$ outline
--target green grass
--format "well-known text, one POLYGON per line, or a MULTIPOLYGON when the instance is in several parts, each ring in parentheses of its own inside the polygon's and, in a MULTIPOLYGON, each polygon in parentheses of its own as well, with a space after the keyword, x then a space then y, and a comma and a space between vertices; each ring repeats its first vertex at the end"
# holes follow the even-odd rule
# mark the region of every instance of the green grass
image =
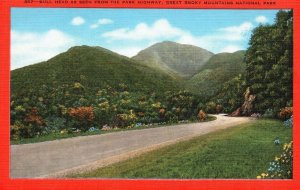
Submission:
MULTIPOLYGON (((179 125, 181 124, 173 123, 169 123, 171 124, 163 125, 154 125, 149 127, 143 126, 136 128, 137 127, 131 128, 122 128, 106 131, 97 131, 91 132, 71 133, 66 133, 62 134, 58 133, 52 133, 47 135, 39 136, 31 138, 27 138, 15 140, 11 140, 11 142, 10 142, 12 145, 23 144, 35 143, 40 142, 57 140, 62 139, 75 137, 82 136, 97 135, 115 132, 130 130, 137 130, 149 128, 161 127, 173 125, 179 125)), ((216 119, 216 117, 214 116, 208 116, 206 120, 204 122, 212 121, 216 119)), ((190 123, 194 123, 193 121, 190 123)))
POLYGON ((80 136, 85 136, 92 135, 103 134, 106 132, 99 131, 97 132, 91 132, 73 133, 66 133, 62 134, 58 133, 53 133, 45 135, 38 136, 31 138, 25 138, 16 140, 12 140, 10 141, 11 145, 23 144, 27 144, 40 142, 56 140, 61 139, 70 138, 80 136))
POLYGON ((273 120, 258 120, 251 123, 245 124, 232 128, 223 130, 216 132, 163 148, 159 149, 125 161, 87 173, 69 177, 76 177, 85 178, 89 177, 110 178, 254 178, 268 168, 269 162, 273 160, 275 155, 279 155, 283 146, 274 146, 274 140, 277 136, 283 142, 289 142, 292 138, 292 130, 283 126, 281 121, 273 120))

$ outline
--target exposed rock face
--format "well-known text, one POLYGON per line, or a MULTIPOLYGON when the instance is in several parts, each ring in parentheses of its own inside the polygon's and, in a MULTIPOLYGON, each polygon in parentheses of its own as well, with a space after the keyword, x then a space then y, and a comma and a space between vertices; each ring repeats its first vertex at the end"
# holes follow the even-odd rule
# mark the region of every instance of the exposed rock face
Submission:
POLYGON ((241 115, 241 108, 238 108, 238 109, 229 115, 232 117, 242 116, 241 115))
POLYGON ((254 99, 255 101, 256 96, 251 94, 250 89, 249 87, 248 87, 245 92, 244 95, 244 99, 245 99, 243 104, 242 107, 238 108, 237 110, 230 114, 230 116, 235 117, 244 115, 242 116, 250 116, 252 112, 253 104, 254 99))
POLYGON ((253 106, 253 101, 254 101, 256 97, 255 95, 251 95, 250 89, 249 86, 246 90, 246 93, 245 91, 244 96, 245 100, 241 108, 242 113, 240 114, 247 116, 251 115, 253 106))

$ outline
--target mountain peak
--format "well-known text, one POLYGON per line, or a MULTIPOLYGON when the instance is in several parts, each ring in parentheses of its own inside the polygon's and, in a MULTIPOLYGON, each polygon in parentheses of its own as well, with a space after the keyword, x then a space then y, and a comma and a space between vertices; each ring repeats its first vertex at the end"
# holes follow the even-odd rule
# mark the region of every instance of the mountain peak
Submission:
POLYGON ((196 46, 178 43, 170 41, 164 41, 155 44, 141 51, 135 56, 132 58, 147 65, 153 67, 158 68, 169 74, 174 76, 185 77, 189 77, 195 74, 208 60, 213 54, 212 52, 196 46))
POLYGON ((72 85, 76 82, 80 81, 84 83, 84 86, 94 90, 104 88, 108 85, 115 89, 120 88, 119 84, 123 83, 130 86, 129 90, 134 91, 157 91, 158 92, 163 89, 171 90, 176 87, 175 84, 174 79, 164 73, 136 62, 127 57, 123 56, 101 47, 92 47, 83 45, 85 46, 76 46, 71 48, 67 51, 60 54, 46 61, 15 70, 11 71, 13 88, 17 91, 21 91, 25 89, 32 89, 43 85, 55 87, 55 88, 65 84, 68 85, 72 85))
POLYGON ((85 45, 81 45, 79 46, 74 46, 68 49, 67 52, 80 51, 84 52, 85 51, 100 51, 113 53, 117 54, 116 53, 111 51, 111 50, 106 49, 99 46, 91 46, 85 45))
MULTIPOLYGON (((181 44, 173 41, 164 41, 156 43, 158 45, 165 44, 174 45, 178 45, 176 44, 180 45, 181 44)), ((155 45, 155 44, 154 43, 154 45, 155 45)))

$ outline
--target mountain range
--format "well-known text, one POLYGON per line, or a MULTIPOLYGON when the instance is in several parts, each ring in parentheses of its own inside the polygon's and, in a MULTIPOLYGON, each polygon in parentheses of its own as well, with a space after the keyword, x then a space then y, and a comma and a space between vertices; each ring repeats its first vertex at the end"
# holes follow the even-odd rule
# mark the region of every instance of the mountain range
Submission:
POLYGON ((46 61, 21 68, 11 71, 11 87, 12 93, 19 93, 43 85, 57 86, 65 84, 73 84, 76 82, 80 82, 85 86, 91 89, 100 89, 109 86, 116 88, 121 84, 125 84, 130 91, 145 92, 155 92, 160 93, 164 91, 184 89, 188 89, 197 94, 207 93, 211 96, 218 91, 222 84, 245 71, 245 64, 243 60, 244 51, 240 51, 233 53, 225 53, 215 54, 202 48, 194 46, 167 41, 155 44, 141 51, 135 56, 131 58, 125 57, 102 47, 76 46, 71 48, 67 51, 56 56, 46 61))
POLYGON ((135 60, 145 64, 153 68, 158 68, 168 74, 174 77, 190 77, 197 73, 206 63, 214 54, 213 53, 199 47, 195 46, 176 43, 174 42, 167 41, 165 42, 158 43, 141 51, 135 56, 132 58, 135 60))

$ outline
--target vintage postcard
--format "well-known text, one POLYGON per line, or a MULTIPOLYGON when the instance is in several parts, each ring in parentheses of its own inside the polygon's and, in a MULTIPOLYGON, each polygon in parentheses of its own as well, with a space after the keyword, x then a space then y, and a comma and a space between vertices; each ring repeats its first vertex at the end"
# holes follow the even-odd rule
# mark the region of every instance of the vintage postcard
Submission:
POLYGON ((219 0, 111 0, 17 0, 1 2, 1 81, 1 166, 0 189, 107 189, 285 189, 299 189, 299 131, 297 127, 298 120, 299 66, 299 12, 299 4, 294 1, 272 0, 219 0))

